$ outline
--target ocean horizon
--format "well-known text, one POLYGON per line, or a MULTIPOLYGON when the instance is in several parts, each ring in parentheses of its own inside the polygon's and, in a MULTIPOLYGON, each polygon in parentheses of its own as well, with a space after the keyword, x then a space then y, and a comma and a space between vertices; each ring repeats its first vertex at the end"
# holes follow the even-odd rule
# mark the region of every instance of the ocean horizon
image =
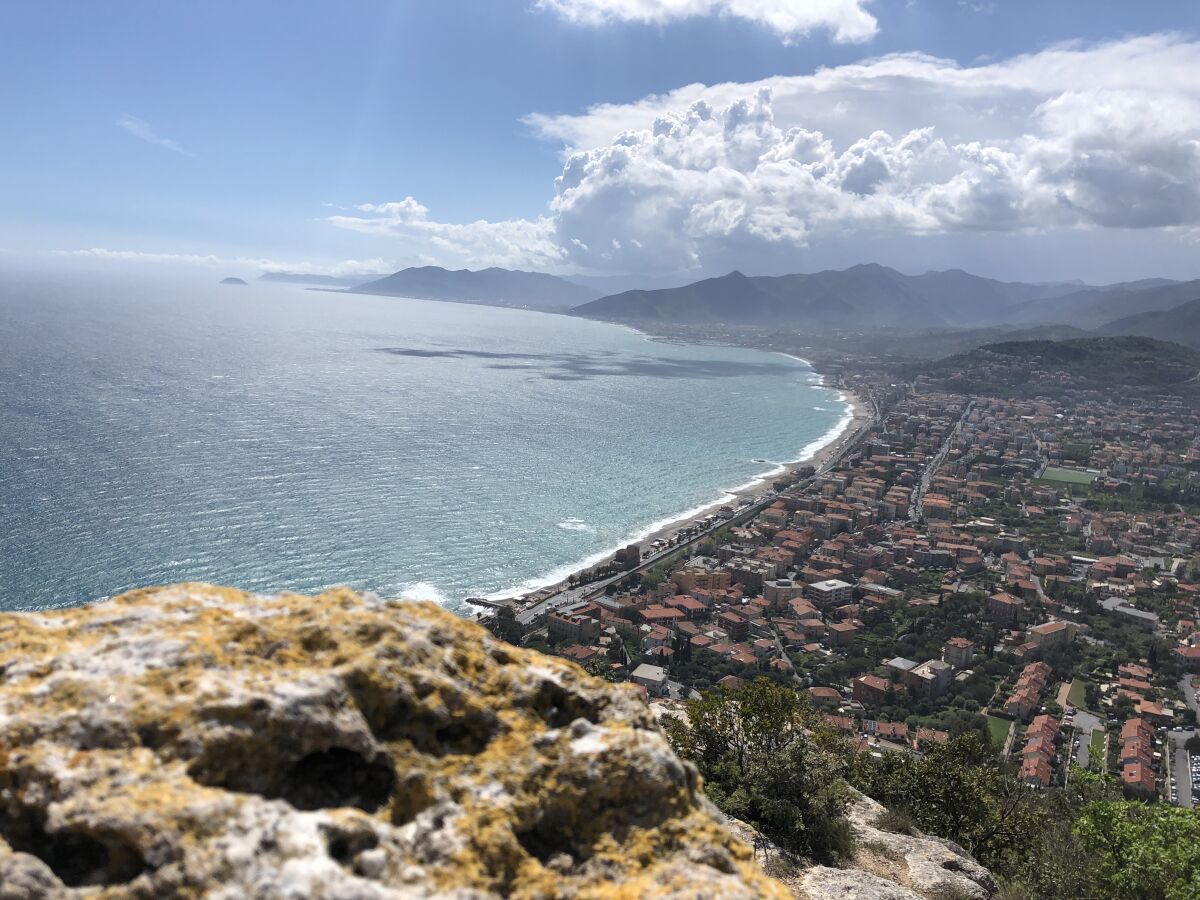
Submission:
POLYGON ((464 598, 508 596, 551 584, 668 525, 727 502, 730 492, 753 488, 835 440, 850 421, 850 405, 801 359, 740 348, 660 342, 622 326, 532 311, 316 291, 279 284, 219 285, 217 280, 131 280, 95 273, 6 273, 0 277, 0 514, 0 609, 38 609, 80 604, 138 587, 188 580, 223 582, 250 590, 314 592, 340 584, 389 596, 433 600, 465 613, 464 598))

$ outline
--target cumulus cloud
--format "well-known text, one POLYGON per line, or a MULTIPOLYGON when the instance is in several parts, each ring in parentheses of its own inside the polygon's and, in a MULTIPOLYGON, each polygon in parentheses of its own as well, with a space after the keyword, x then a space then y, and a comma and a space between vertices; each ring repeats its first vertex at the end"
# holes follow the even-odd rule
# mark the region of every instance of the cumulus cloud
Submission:
POLYGON ((789 42, 818 29, 829 31, 837 42, 861 42, 873 38, 878 29, 877 20, 864 9, 865 0, 538 0, 537 7, 554 12, 574 24, 597 25, 613 22, 634 22, 660 25, 695 17, 716 16, 746 20, 768 27, 789 42))
POLYGON ((400 201, 361 204, 355 208, 360 215, 335 215, 327 218, 336 227, 370 235, 403 238, 423 243, 441 260, 487 266, 553 268, 563 262, 564 254, 555 242, 554 222, 543 217, 533 220, 517 219, 494 222, 483 220, 462 224, 440 222, 431 218, 426 207, 410 196, 400 201))
POLYGON ((625 105, 600 105, 576 116, 530 116, 526 120, 540 136, 565 144, 564 161, 545 215, 537 219, 457 225, 437 222, 416 199, 361 206, 358 215, 330 217, 338 227, 423 240, 438 254, 483 264, 641 272, 767 265, 817 241, 884 235, 910 236, 1113 229, 1172 229, 1184 233, 1200 225, 1200 43, 1175 35, 1152 35, 1103 44, 1061 46, 1000 62, 970 66, 918 54, 893 55, 795 77, 779 77, 748 84, 692 85, 625 105))
POLYGON ((167 137, 160 135, 150 123, 137 117, 125 114, 118 120, 117 125, 135 137, 146 142, 182 155, 189 156, 193 155, 175 141, 167 137))

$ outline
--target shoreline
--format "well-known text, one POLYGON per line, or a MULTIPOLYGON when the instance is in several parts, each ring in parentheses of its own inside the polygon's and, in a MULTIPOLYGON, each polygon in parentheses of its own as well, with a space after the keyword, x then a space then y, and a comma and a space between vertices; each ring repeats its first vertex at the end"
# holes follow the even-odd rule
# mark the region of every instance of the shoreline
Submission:
MULTIPOLYGON (((762 493, 764 485, 795 466, 811 465, 819 469, 844 448, 845 442, 870 415, 860 397, 843 387, 831 388, 825 384, 826 376, 816 370, 811 361, 780 351, 759 351, 775 353, 802 363, 820 377, 819 386, 838 392, 838 401, 846 405, 846 411, 836 425, 820 436, 802 447, 798 458, 778 463, 744 483, 732 488, 719 490, 720 496, 675 515, 657 520, 633 532, 618 545, 592 554, 579 561, 560 566, 541 576, 535 576, 517 586, 481 595, 481 599, 500 601, 550 596, 566 589, 570 577, 612 560, 618 550, 630 544, 637 544, 643 548, 656 540, 665 539, 711 515, 712 511, 726 505, 736 506, 743 498, 751 498, 762 493)), ((464 611, 485 612, 487 608, 474 605, 465 600, 460 601, 464 611)), ((627 325, 632 330, 652 341, 660 339, 627 325)))

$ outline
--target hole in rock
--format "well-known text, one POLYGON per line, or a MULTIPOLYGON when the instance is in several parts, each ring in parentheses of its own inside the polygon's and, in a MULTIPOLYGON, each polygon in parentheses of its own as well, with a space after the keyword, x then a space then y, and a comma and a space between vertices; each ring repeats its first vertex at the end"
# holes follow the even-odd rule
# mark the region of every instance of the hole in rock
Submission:
POLYGON ((308 754, 288 768, 279 795, 298 809, 311 810, 345 806, 353 806, 368 812, 375 812, 388 802, 396 778, 390 765, 382 761, 369 761, 359 753, 348 749, 337 747, 308 754))
POLYGON ((582 718, 594 724, 599 724, 599 712, 594 704, 550 681, 543 681, 532 701, 532 708, 546 724, 553 728, 565 727, 577 719, 582 718))
POLYGON ((383 691, 364 681, 350 685, 355 701, 377 738, 385 742, 408 740, 417 751, 434 756, 457 755, 475 755, 483 752, 503 727, 494 711, 460 695, 444 691, 436 698, 432 686, 421 684, 413 686, 414 696, 405 696, 383 691))
POLYGON ((330 857, 344 867, 350 867, 357 856, 365 851, 373 849, 378 846, 379 842, 377 835, 368 831, 352 832, 342 830, 327 826, 322 826, 326 840, 327 851, 330 857))
POLYGON ((557 827, 550 821, 544 819, 532 827, 516 833, 517 841, 525 851, 544 865, 551 860, 563 854, 575 859, 575 848, 562 827, 557 827))
POLYGON ((117 835, 107 834, 94 835, 71 829, 50 832, 45 829, 45 813, 26 807, 18 806, 0 810, 0 835, 14 850, 31 854, 41 859, 67 887, 102 886, 127 884, 148 868, 139 851, 117 835))

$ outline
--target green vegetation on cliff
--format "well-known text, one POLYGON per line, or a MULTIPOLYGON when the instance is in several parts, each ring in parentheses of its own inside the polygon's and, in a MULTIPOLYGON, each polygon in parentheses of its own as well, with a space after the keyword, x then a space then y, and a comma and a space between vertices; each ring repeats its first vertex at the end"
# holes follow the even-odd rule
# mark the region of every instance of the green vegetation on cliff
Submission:
POLYGON ((1033 792, 977 733, 967 733, 915 755, 896 752, 853 754, 848 743, 831 732, 792 687, 760 679, 737 690, 712 693, 686 704, 686 717, 670 722, 667 733, 677 751, 700 768, 708 795, 725 813, 747 821, 779 846, 809 860, 846 857, 854 851, 845 823, 851 785, 890 810, 875 823, 879 829, 909 833, 913 828, 956 842, 1003 880, 1005 897, 1023 900, 1197 900, 1200 896, 1200 812, 1122 799, 1120 786, 1109 778, 1073 769, 1067 788, 1033 792))
POLYGON ((919 370, 937 381, 946 390, 992 396, 1013 397, 1054 394, 1063 390, 1104 390, 1118 387, 1146 391, 1172 390, 1190 393, 1194 390, 1200 370, 1200 352, 1181 345, 1145 337, 1090 337, 1059 341, 1044 340, 1000 342, 986 345, 970 352, 949 357, 919 370))
POLYGON ((686 719, 667 722, 668 735, 678 752, 698 765, 709 796, 724 812, 751 824, 782 848, 804 858, 825 862, 847 855, 851 842, 844 815, 851 795, 844 779, 848 772, 848 747, 809 707, 807 699, 790 687, 760 679, 735 691, 716 690, 686 704, 686 719))

